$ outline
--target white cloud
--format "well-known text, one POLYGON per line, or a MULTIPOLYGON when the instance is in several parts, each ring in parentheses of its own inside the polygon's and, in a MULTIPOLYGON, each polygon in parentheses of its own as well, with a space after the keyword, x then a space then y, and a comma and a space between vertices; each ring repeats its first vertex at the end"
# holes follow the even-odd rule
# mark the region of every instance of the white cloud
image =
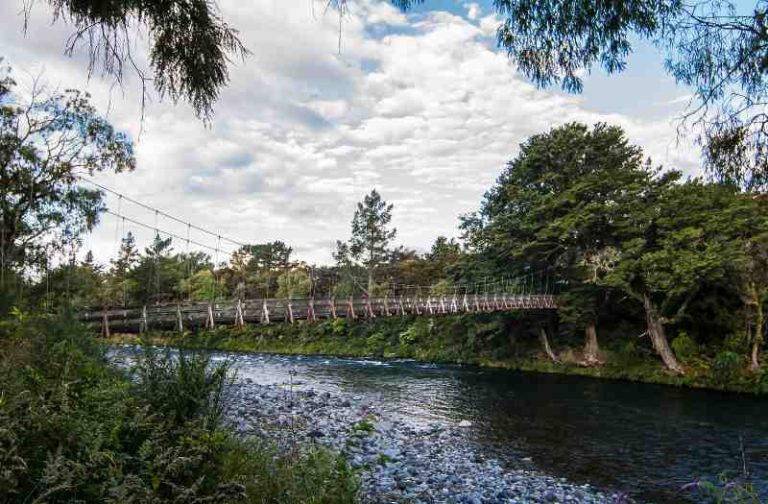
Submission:
MULTIPOLYGON (((310 2, 267 0, 246 2, 222 1, 223 16, 239 29, 253 55, 232 69, 232 80, 216 106, 216 115, 209 129, 195 119, 188 106, 155 101, 148 106, 142 134, 137 144, 138 168, 133 174, 99 176, 100 181, 133 197, 226 235, 253 242, 281 239, 293 245, 304 260, 328 261, 333 241, 346 238, 355 203, 374 186, 395 205, 394 222, 404 245, 425 249, 438 234, 455 235, 458 214, 473 210, 524 138, 569 121, 618 123, 658 162, 694 172, 699 154, 690 144, 677 146, 672 121, 651 121, 587 111, 579 97, 538 90, 519 76, 507 58, 487 44, 498 23, 496 16, 483 16, 475 4, 467 4, 468 19, 447 13, 432 13, 412 21, 385 3, 371 0, 354 3, 355 8, 344 20, 340 54, 338 50, 338 18, 310 2)), ((51 27, 45 5, 36 5, 29 33, 24 38, 17 10, 5 2, 0 8, 0 46, 16 68, 36 73, 43 69, 46 80, 62 86, 88 87, 99 107, 106 110, 111 98, 110 121, 138 136, 140 129, 139 95, 135 79, 127 79, 124 94, 112 89, 108 80, 86 78, 84 58, 66 59, 61 50, 70 29, 58 24, 51 27)), ((108 217, 89 243, 103 260, 114 251, 123 224, 108 217)), ((123 203, 122 209, 137 219, 153 225, 155 216, 123 203)), ((160 224, 183 236, 185 227, 160 220, 160 224)), ((196 239, 214 244, 217 239, 199 234, 196 239)))

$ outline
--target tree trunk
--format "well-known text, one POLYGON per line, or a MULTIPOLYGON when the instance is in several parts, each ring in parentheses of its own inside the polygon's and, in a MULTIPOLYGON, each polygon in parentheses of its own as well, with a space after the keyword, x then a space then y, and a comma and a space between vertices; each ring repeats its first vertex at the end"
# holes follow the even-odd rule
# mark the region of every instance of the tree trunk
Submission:
POLYGON ((750 362, 750 370, 754 372, 759 371, 760 367, 759 356, 760 348, 762 344, 764 336, 764 316, 762 304, 759 297, 755 306, 755 319, 754 336, 752 340, 752 346, 750 362))
POLYGON ((599 353, 600 351, 598 342, 595 322, 593 321, 588 323, 585 329, 585 335, 584 360, 587 365, 593 365, 600 364, 599 353))
POLYGON ((558 363, 560 362, 556 355, 552 352, 548 339, 546 329, 542 327, 539 330, 539 339, 543 350, 550 360, 554 362, 558 363))
POLYGON ((647 328, 648 334, 651 339, 654 348, 660 356, 665 366, 671 371, 677 374, 684 374, 684 370, 677 360, 669 345, 659 311, 648 293, 644 293, 644 306, 646 314, 647 328))

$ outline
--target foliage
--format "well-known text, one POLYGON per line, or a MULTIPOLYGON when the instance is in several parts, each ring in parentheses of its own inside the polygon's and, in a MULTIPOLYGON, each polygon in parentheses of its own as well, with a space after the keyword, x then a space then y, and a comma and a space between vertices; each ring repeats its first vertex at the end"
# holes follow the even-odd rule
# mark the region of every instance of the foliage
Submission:
POLYGON ((27 98, 15 90, 16 83, 0 71, 0 254, 2 270, 29 267, 45 268, 54 252, 66 250, 69 255, 81 234, 94 228, 104 207, 101 192, 78 185, 78 175, 110 170, 117 172, 132 170, 135 165, 132 142, 124 133, 117 131, 91 106, 89 94, 73 90, 54 92, 35 87, 27 98))
MULTIPOLYGON (((751 5, 725 0, 707 0, 699 2, 640 0, 609 2, 598 0, 495 0, 494 5, 502 20, 497 32, 498 45, 507 51, 524 74, 542 87, 560 84, 568 92, 582 92, 582 76, 598 66, 609 74, 622 72, 633 49, 633 39, 647 40, 659 47, 666 59, 666 69, 678 82, 692 89, 693 93, 683 124, 694 124, 710 171, 716 179, 737 183, 748 189, 764 189, 768 184, 768 135, 766 109, 766 75, 765 54, 767 5, 763 0, 758 0, 751 5)), ((400 8, 409 9, 425 0, 391 0, 400 8)))
POLYGON ((226 364, 213 364, 204 354, 172 353, 145 347, 129 376, 107 365, 102 349, 90 334, 66 317, 28 317, 17 311, 16 316, 0 319, 0 442, 0 501, 159 502, 324 502, 355 502, 357 480, 344 460, 317 447, 299 448, 289 453, 280 452, 264 440, 239 438, 224 427, 223 410, 231 375, 226 364))
POLYGON ((671 342, 672 349, 677 357, 684 361, 689 360, 697 356, 699 351, 698 347, 691 337, 689 337, 687 333, 683 331, 671 342))
POLYGON ((372 292, 374 285, 374 271, 389 258, 389 247, 396 234, 396 230, 388 228, 392 215, 393 205, 386 203, 374 188, 357 206, 351 225, 351 237, 348 244, 337 242, 337 250, 336 254, 337 262, 343 265, 351 260, 357 261, 366 268, 368 275, 368 292, 372 292))
MULTIPOLYGON (((476 314, 445 315, 432 318, 420 317, 379 317, 370 321, 350 321, 340 319, 317 323, 275 324, 264 326, 255 325, 240 329, 226 328, 184 334, 156 333, 150 336, 153 344, 184 348, 295 354, 315 354, 366 357, 408 358, 434 362, 474 363, 480 365, 542 372, 571 374, 682 386, 711 388, 757 394, 768 394, 768 374, 753 374, 744 369, 742 356, 731 374, 720 378, 715 378, 713 358, 703 353, 689 365, 689 372, 683 377, 671 375, 660 367, 646 338, 637 339, 637 334, 609 333, 607 339, 604 364, 599 367, 583 367, 571 358, 558 365, 542 358, 536 329, 547 323, 545 318, 534 313, 520 314, 480 313, 476 314)), ((558 354, 569 355, 571 346, 579 344, 579 339, 567 334, 559 334, 556 342, 562 350, 558 354)), ((113 341, 122 343, 139 341, 120 337, 113 341)))
POLYGON ((285 272, 278 277, 278 289, 276 295, 279 298, 289 299, 298 298, 305 298, 310 295, 311 285, 310 278, 306 271, 299 269, 293 269, 285 272))
POLYGON ((731 351, 722 351, 716 355, 712 363, 712 367, 713 379, 718 385, 722 385, 734 379, 739 370, 742 366, 742 357, 736 353, 731 351))
POLYGON ((149 0, 120 0, 108 2, 99 2, 91 0, 47 0, 54 10, 54 21, 62 21, 74 26, 75 31, 67 41, 66 53, 71 55, 82 45, 89 56, 89 71, 95 71, 99 65, 103 72, 114 76, 118 82, 123 82, 123 71, 126 66, 135 69, 145 87, 150 80, 161 96, 168 95, 175 101, 182 97, 190 103, 198 115, 208 119, 221 88, 228 80, 228 67, 232 56, 243 56, 247 52, 237 36, 237 32, 221 18, 215 5, 205 0, 172 0, 160 2, 149 0), (139 33, 136 22, 148 36, 150 64, 154 72, 153 78, 146 77, 142 69, 138 69, 131 52, 139 33))

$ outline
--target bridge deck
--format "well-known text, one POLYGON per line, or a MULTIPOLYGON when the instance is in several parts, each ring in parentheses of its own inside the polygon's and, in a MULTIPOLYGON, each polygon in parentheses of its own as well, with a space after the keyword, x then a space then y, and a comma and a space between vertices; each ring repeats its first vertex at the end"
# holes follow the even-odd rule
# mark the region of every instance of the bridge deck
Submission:
POLYGON ((219 325, 243 326, 248 323, 294 322, 298 320, 316 321, 324 319, 348 318, 353 319, 408 315, 429 316, 458 313, 557 309, 557 298, 551 295, 483 294, 470 294, 459 296, 436 296, 424 298, 393 297, 334 299, 258 299, 223 301, 212 303, 172 303, 113 309, 91 309, 79 313, 79 319, 101 329, 107 336, 111 330, 130 332, 141 331, 151 328, 181 330, 192 327, 215 327, 219 325))

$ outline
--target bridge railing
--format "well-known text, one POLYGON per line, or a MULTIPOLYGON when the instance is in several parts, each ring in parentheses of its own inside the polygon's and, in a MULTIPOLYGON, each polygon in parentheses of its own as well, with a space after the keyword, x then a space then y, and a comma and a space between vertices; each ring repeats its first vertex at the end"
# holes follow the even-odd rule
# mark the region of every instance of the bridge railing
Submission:
POLYGON ((407 315, 432 316, 462 313, 527 310, 548 310, 557 308, 557 296, 542 294, 468 294, 459 296, 399 297, 350 298, 342 299, 329 298, 220 300, 215 302, 199 302, 169 303, 119 308, 92 308, 81 311, 78 316, 81 321, 101 328, 106 336, 113 330, 129 332, 146 330, 152 328, 183 330, 192 327, 215 327, 219 325, 229 325, 242 326, 249 323, 268 324, 278 322, 312 321, 341 318, 358 319, 407 315))

